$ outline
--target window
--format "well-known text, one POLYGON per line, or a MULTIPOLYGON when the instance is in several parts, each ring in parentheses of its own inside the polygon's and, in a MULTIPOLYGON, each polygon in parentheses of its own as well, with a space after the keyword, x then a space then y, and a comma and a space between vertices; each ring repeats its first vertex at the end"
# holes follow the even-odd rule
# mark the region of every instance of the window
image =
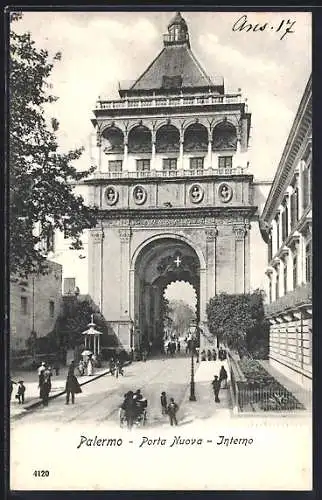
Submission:
POLYGON ((282 214, 282 240, 285 241, 288 236, 288 208, 286 204, 284 206, 284 210, 282 214))
POLYGON ((268 243, 268 261, 269 263, 272 259, 272 240, 271 235, 268 243))
POLYGON ((150 169, 150 159, 139 159, 141 160, 136 160, 136 165, 138 173, 140 171, 149 171, 150 169))
POLYGON ((294 254, 293 259, 293 288, 294 290, 297 286, 297 256, 298 255, 294 254))
POLYGON ((311 201, 311 172, 310 165, 307 165, 304 169, 302 173, 302 188, 303 186, 302 195, 302 205, 304 211, 309 205, 311 201))
POLYGON ((21 313, 22 315, 26 315, 28 311, 28 302, 27 297, 22 296, 21 299, 21 313))
POLYGON ((162 79, 162 88, 166 89, 170 89, 179 88, 182 86, 182 77, 179 75, 172 76, 168 76, 164 75, 162 79))
POLYGON ((279 272, 277 270, 276 276, 275 291, 275 295, 276 301, 279 297, 279 272))
POLYGON ((198 170, 199 169, 203 169, 204 163, 204 158, 202 157, 190 158, 190 169, 198 170))
POLYGON ((121 172, 122 170, 122 160, 110 160, 108 163, 108 168, 109 172, 121 172))
POLYGON ((286 262, 285 261, 284 268, 284 277, 283 275, 284 281, 283 285, 284 291, 284 295, 286 295, 287 291, 287 281, 288 267, 286 262))
POLYGON ((218 167, 220 168, 224 168, 231 169, 232 167, 232 156, 219 156, 218 159, 218 167))
POLYGON ((49 314, 50 318, 53 318, 55 313, 55 304, 53 300, 50 300, 49 303, 49 314))
POLYGON ((291 229, 293 230, 298 220, 298 187, 295 187, 293 194, 291 196, 291 229))
POLYGON ((177 168, 177 159, 175 158, 166 158, 168 159, 163 159, 163 170, 176 170, 177 168))
POLYGON ((306 251, 306 258, 305 256, 306 262, 306 282, 311 282, 312 268, 312 248, 311 241, 308 243, 307 243, 305 251, 306 251))
POLYGON ((277 252, 280 247, 280 220, 279 213, 275 218, 276 226, 276 230, 277 240, 276 244, 277 252))

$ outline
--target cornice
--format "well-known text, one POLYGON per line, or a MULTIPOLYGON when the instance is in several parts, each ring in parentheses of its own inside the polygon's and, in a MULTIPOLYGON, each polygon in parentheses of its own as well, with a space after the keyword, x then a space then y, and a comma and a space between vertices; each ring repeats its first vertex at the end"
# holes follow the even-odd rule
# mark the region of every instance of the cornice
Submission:
POLYGON ((133 209, 118 209, 100 210, 97 216, 100 219, 110 219, 131 218, 135 219, 140 218, 180 218, 201 217, 213 217, 217 216, 227 218, 235 216, 242 216, 246 218, 251 218, 255 213, 258 207, 250 206, 242 206, 228 207, 201 207, 197 209, 195 208, 161 208, 141 209, 137 210, 133 209))
POLYGON ((289 183, 292 174, 296 166, 296 160, 306 138, 308 143, 311 139, 312 119, 312 80, 310 76, 304 92, 294 120, 280 160, 274 180, 265 205, 263 210, 262 217, 265 221, 269 222, 274 215, 276 208, 279 204, 289 183))
POLYGON ((88 179, 84 180, 84 185, 125 185, 146 184, 183 183, 189 182, 190 183, 197 181, 198 182, 206 181, 217 182, 248 181, 251 185, 253 182, 253 174, 222 174, 218 175, 210 174, 208 175, 201 175, 173 177, 157 177, 151 176, 147 177, 115 178, 101 177, 88 179))

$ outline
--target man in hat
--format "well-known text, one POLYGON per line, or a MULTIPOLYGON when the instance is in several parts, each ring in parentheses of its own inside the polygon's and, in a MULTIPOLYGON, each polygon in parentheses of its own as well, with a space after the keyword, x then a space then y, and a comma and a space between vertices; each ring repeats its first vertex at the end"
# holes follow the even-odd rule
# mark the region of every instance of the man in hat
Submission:
POLYGON ((221 383, 220 379, 219 381, 217 374, 216 376, 215 374, 214 379, 212 382, 213 389, 215 398, 215 402, 220 403, 219 396, 219 394, 221 383))
POLYGON ((18 381, 18 385, 17 396, 16 396, 18 400, 19 404, 24 404, 24 396, 26 389, 25 385, 24 387, 24 382, 25 381, 22 380, 18 381))

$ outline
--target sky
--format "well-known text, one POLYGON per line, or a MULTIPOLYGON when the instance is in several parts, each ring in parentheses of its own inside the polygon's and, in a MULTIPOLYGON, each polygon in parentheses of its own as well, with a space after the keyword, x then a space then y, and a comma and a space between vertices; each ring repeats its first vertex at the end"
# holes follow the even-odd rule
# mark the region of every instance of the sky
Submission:
MULTIPOLYGON (((272 179, 274 175, 297 109, 311 70, 311 13, 274 12, 246 13, 248 23, 269 23, 263 31, 233 31, 233 26, 244 13, 232 12, 181 12, 188 25, 192 50, 209 75, 224 76, 226 93, 237 91, 240 87, 247 100, 252 119, 249 172, 259 179, 272 179), (280 40, 283 30, 275 31, 284 19, 284 27, 288 20, 296 22, 292 27, 293 31, 280 40)), ((169 12, 54 12, 24 12, 22 21, 14 24, 16 31, 30 31, 37 46, 48 49, 51 54, 62 51, 62 60, 56 63, 51 78, 54 93, 60 99, 50 107, 50 113, 60 121, 60 146, 67 149, 83 145, 86 151, 79 162, 79 168, 88 167, 90 160, 90 136, 94 130, 90 121, 97 97, 117 98, 118 81, 134 80, 142 73, 163 48, 162 35, 167 32, 167 25, 175 13, 169 12)))

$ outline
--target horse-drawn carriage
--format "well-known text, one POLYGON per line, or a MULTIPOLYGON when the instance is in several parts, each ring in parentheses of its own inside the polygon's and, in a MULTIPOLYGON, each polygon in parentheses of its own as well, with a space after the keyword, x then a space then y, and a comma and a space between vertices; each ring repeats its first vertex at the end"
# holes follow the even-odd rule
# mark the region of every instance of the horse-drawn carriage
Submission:
POLYGON ((147 420, 147 400, 142 397, 136 397, 132 395, 125 397, 124 401, 120 408, 119 416, 120 422, 120 426, 123 427, 126 425, 129 427, 132 427, 132 425, 139 427, 144 426, 147 420))

